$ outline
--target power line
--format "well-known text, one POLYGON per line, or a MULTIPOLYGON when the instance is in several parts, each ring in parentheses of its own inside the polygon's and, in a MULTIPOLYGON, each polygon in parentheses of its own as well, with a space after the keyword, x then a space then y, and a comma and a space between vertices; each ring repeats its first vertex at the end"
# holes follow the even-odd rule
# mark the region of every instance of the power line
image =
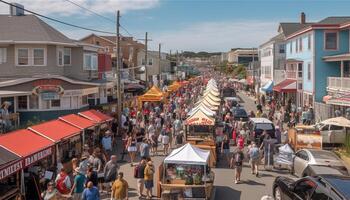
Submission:
POLYGON ((120 26, 129 36, 134 37, 124 26, 120 25, 120 26))
POLYGON ((20 7, 8 2, 4 1, 5 0, 0 0, 0 2, 1 2, 10 6, 12 6, 23 10, 27 12, 43 18, 59 23, 69 26, 85 30, 96 32, 108 34, 117 34, 114 32, 105 31, 89 28, 88 28, 80 26, 65 22, 46 16, 43 15, 20 7))
POLYGON ((112 19, 102 15, 92 10, 81 5, 70 0, 63 0, 66 1, 80 8, 85 10, 98 16, 109 21, 110 22, 114 24, 116 24, 116 21, 112 19))

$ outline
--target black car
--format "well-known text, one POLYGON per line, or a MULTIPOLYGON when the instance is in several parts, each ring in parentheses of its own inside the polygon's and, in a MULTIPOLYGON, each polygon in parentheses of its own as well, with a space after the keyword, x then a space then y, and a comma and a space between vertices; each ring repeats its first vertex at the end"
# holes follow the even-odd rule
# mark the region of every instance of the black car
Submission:
POLYGON ((244 121, 248 121, 249 119, 247 112, 246 113, 245 109, 242 108, 244 107, 236 107, 233 111, 233 116, 234 120, 237 120, 235 121, 242 119, 244 121))
POLYGON ((350 199, 350 176, 334 175, 319 175, 321 176, 310 177, 310 176, 300 179, 292 179, 285 177, 277 177, 274 182, 273 187, 273 193, 275 200, 345 200, 350 199))

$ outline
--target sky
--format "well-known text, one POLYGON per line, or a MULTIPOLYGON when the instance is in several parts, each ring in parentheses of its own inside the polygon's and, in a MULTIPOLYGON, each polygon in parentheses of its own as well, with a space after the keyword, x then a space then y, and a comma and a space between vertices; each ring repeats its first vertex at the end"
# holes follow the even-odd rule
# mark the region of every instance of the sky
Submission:
MULTIPOLYGON (((307 22, 316 22, 329 16, 350 16, 350 0, 4 0, 11 2, 22 3, 26 9, 66 22, 89 28, 110 32, 115 32, 115 22, 116 9, 121 11, 121 34, 125 36, 132 36, 136 39, 142 39, 147 31, 151 40, 149 43, 150 49, 155 50, 161 42, 163 51, 194 51, 225 52, 238 47, 257 47, 277 34, 278 22, 299 22, 300 12, 305 12, 307 22), (73 4, 74 3, 102 15, 98 16, 73 4)), ((51 25, 69 37, 75 39, 80 39, 93 32, 79 29, 45 20, 51 25)), ((6 15, 9 11, 8 6, 0 2, 0 13, 6 15)), ((101 33, 95 34, 106 35, 101 33)))

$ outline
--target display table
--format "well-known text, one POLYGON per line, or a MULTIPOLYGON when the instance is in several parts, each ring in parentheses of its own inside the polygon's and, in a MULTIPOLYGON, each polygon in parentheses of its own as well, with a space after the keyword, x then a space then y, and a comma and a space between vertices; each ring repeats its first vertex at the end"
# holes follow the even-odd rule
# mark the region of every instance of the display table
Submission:
POLYGON ((195 185, 175 184, 166 184, 160 183, 162 190, 161 200, 162 199, 166 200, 167 199, 171 199, 171 197, 175 197, 176 198, 178 194, 182 193, 185 190, 191 189, 191 193, 195 196, 193 197, 188 197, 183 199, 210 199, 213 189, 213 182, 207 182, 207 183, 200 185, 195 185), (204 194, 205 197, 196 197, 195 193, 194 195, 194 190, 201 192, 200 191, 202 187, 204 194))

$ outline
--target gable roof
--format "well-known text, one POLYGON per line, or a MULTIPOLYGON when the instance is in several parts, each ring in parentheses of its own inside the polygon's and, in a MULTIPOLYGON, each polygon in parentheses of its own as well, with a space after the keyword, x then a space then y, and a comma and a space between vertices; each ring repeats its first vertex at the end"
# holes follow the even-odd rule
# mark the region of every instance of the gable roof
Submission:
POLYGON ((302 24, 298 23, 282 22, 281 24, 280 22, 279 28, 279 32, 283 33, 285 37, 287 37, 297 31, 304 28, 309 26, 315 23, 308 23, 302 24))
POLYGON ((60 32, 49 25, 38 17, 34 15, 14 16, 4 15, 0 15, 0 27, 7 27, 1 29, 0 42, 7 43, 35 42, 36 43, 59 43, 75 45, 74 41, 70 39, 60 32))
POLYGON ((350 22, 350 16, 330 16, 332 17, 328 17, 318 22, 318 24, 341 24, 346 22, 350 22))

